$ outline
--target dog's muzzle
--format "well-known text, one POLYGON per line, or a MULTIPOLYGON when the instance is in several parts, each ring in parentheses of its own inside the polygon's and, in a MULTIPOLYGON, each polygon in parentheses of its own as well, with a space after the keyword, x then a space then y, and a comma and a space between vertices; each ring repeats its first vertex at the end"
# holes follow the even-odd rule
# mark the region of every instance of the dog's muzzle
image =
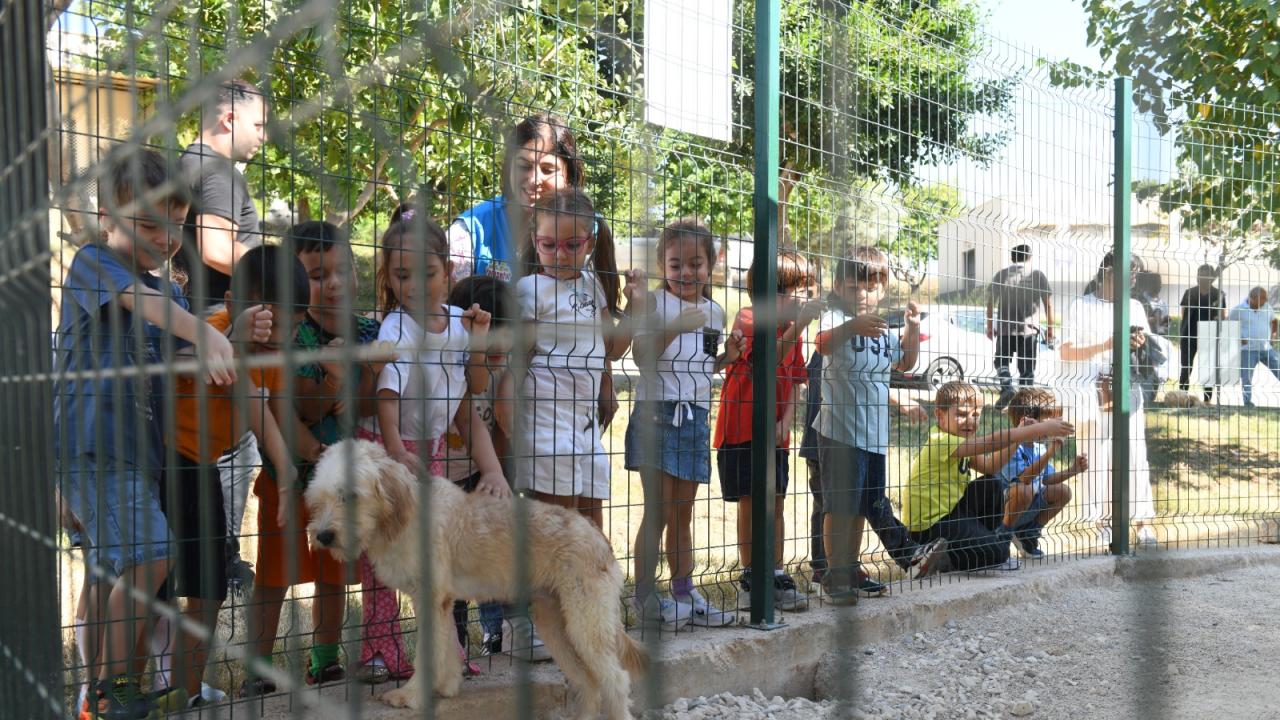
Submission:
POLYGON ((331 530, 324 530, 316 534, 316 539, 322 546, 329 547, 331 546, 335 538, 335 533, 331 530))

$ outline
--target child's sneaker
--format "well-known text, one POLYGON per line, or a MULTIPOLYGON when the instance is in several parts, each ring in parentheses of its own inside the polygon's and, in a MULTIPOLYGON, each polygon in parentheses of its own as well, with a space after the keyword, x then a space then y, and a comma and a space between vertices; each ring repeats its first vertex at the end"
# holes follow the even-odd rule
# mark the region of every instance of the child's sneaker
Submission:
POLYGON ((694 607, 688 603, 662 597, 656 593, 652 593, 645 599, 633 598, 633 606, 642 625, 647 627, 660 626, 663 630, 674 631, 689 624, 693 620, 694 607))
POLYGON ((858 601, 859 597, 857 588, 853 587, 851 583, 847 582, 848 573, 827 572, 821 580, 819 586, 823 594, 832 605, 841 606, 855 605, 858 601))
POLYGON ((137 680, 122 675, 112 679, 99 682, 94 691, 94 697, 88 700, 91 720, 149 720, 160 717, 160 712, 153 701, 143 693, 137 680))
POLYGON ((940 538, 920 548, 926 552, 923 558, 914 564, 912 578, 914 580, 921 580, 930 576, 948 571, 951 567, 945 539, 940 538))
POLYGON ((503 635, 501 631, 493 633, 484 633, 481 645, 481 654, 484 656, 491 656, 500 655, 503 650, 503 635))
POLYGON ((782 610, 799 610, 808 608, 809 595, 799 592, 793 578, 789 575, 784 573, 774 573, 774 586, 775 606, 782 610))
POLYGON ((721 627, 732 624, 736 618, 734 613, 724 611, 708 603, 706 599, 694 588, 687 597, 674 596, 675 604, 680 605, 688 604, 691 609, 691 624, 702 627, 721 627))
POLYGON ((1006 560, 1006 561, 981 569, 1005 572, 1012 571, 1020 570, 1020 563, 1017 557, 1011 554, 1006 560))
POLYGON ((875 597, 884 595, 888 589, 886 585, 873 579, 863 570, 860 567, 857 573, 857 589, 868 597, 875 597))
POLYGON ((910 571, 916 568, 932 554, 936 551, 939 546, 946 541, 942 538, 937 538, 921 545, 917 545, 904 570, 910 571))
POLYGON ((149 696, 155 704, 158 711, 162 714, 167 714, 185 710, 188 705, 189 697, 185 688, 166 688, 150 693, 149 696))
POLYGON ((238 695, 242 699, 255 697, 271 694, 277 692, 277 686, 272 682, 266 679, 258 677, 250 677, 243 680, 238 695))
POLYGON ((1151 527, 1144 525, 1137 530, 1137 539, 1139 545, 1155 546, 1158 545, 1158 539, 1151 527))
POLYGON ((528 617, 518 615, 509 619, 512 631, 511 654, 513 658, 528 662, 545 662, 552 659, 551 654, 539 636, 533 623, 528 617))
POLYGON ((1032 531, 1028 530, 1018 535, 1018 544, 1023 557, 1034 558, 1041 558, 1046 555, 1039 547, 1040 534, 1038 530, 1032 531))
POLYGON ((307 685, 318 685, 344 681, 346 677, 344 668, 337 660, 323 667, 317 674, 313 674, 312 670, 309 663, 303 679, 307 685))

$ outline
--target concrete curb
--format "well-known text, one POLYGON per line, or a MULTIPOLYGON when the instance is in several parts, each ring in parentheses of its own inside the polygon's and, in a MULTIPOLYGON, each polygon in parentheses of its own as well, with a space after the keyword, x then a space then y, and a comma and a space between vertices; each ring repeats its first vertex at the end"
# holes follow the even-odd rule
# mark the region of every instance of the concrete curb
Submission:
MULTIPOLYGON (((660 643, 649 643, 653 664, 650 677, 635 685, 633 710, 668 704, 676 699, 725 693, 749 694, 757 687, 766 695, 826 697, 849 684, 843 675, 851 649, 940 627, 947 623, 1051 597, 1063 588, 1093 587, 1115 583, 1181 579, 1280 563, 1280 546, 1258 546, 1238 549, 1152 551, 1125 558, 1050 559, 1032 563, 1019 572, 944 576, 925 587, 894 585, 894 594, 847 608, 827 606, 785 614, 783 627, 766 632, 743 627, 691 630, 664 636, 660 643)), ((514 668, 507 662, 495 662, 483 677, 465 681, 458 697, 436 703, 435 718, 497 720, 515 716, 514 668)), ((355 706, 347 692, 364 692, 363 686, 340 686, 302 690, 299 694, 268 699, 262 706, 262 718, 304 717, 331 720, 354 717, 355 706)), ((571 709, 571 696, 560 672, 549 664, 531 668, 532 717, 555 717, 571 709)), ((416 717, 412 712, 392 709, 367 694, 359 700, 359 717, 386 720, 416 717)))

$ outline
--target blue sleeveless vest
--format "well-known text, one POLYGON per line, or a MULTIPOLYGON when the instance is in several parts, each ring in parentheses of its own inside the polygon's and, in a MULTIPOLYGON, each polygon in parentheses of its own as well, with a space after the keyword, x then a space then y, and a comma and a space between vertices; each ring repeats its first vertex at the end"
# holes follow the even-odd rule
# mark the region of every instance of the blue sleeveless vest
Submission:
POLYGON ((501 195, 479 203, 460 215, 456 221, 462 223, 470 235, 472 241, 473 275, 490 275, 509 282, 513 276, 514 250, 508 221, 505 209, 506 201, 501 195))

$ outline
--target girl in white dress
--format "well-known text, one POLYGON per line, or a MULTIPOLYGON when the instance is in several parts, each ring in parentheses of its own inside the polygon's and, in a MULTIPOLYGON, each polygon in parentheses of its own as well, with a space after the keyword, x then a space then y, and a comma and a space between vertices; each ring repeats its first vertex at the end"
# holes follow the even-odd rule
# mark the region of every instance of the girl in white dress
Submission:
MULTIPOLYGON (((610 361, 619 359, 631 343, 630 323, 617 323, 620 295, 645 295, 639 272, 627 272, 625 289, 620 293, 611 231, 585 194, 578 190, 565 190, 538 200, 534 209, 532 242, 527 246, 524 265, 527 273, 515 286, 520 319, 530 324, 523 346, 512 353, 528 353, 524 377, 508 379, 508 388, 518 387, 522 404, 519 428, 515 426, 511 402, 499 400, 498 422, 514 441, 517 486, 534 491, 537 499, 581 512, 603 529, 603 505, 610 495, 610 465, 602 446, 597 401, 601 381, 610 361)), ((510 390, 502 388, 498 397, 512 398, 510 390)))

